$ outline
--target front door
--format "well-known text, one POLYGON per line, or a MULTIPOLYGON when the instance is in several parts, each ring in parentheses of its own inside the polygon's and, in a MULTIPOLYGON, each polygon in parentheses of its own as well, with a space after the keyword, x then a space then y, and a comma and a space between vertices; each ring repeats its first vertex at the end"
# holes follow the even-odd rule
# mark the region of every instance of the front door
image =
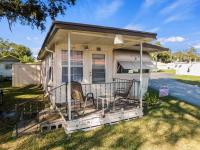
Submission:
POLYGON ((92 83, 105 83, 106 81, 106 57, 105 53, 97 53, 93 52, 91 55, 92 60, 90 76, 92 83))

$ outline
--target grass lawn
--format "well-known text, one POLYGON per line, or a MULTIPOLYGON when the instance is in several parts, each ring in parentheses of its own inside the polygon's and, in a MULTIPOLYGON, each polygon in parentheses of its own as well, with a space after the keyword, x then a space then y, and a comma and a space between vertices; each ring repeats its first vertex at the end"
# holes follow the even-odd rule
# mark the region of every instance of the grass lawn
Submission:
MULTIPOLYGON (((0 88, 2 88, 4 92, 4 98, 3 105, 0 105, 0 112, 4 111, 9 112, 14 111, 15 107, 15 104, 24 103, 22 102, 31 101, 41 101, 42 99, 43 93, 41 87, 39 86, 32 85, 20 88, 17 88, 11 87, 11 82, 0 82, 0 88)), ((0 119, 0 150, 2 149, 2 145, 3 145, 9 141, 13 141, 12 134, 14 126, 14 121, 9 120, 4 120, 0 119)), ((7 149, 6 147, 5 149, 7 149)))
POLYGON ((200 86, 200 76, 195 76, 181 75, 175 75, 174 78, 175 79, 178 81, 183 82, 189 84, 196 85, 200 86))
POLYGON ((186 75, 176 75, 175 76, 176 72, 175 70, 161 70, 157 71, 160 72, 175 75, 172 77, 178 81, 189 84, 193 85, 197 85, 200 86, 200 76, 196 76, 186 75))
POLYGON ((175 74, 176 72, 176 71, 172 69, 170 70, 161 70, 157 71, 160 72, 170 74, 175 74))
POLYGON ((4 87, 3 88, 4 94, 4 98, 3 105, 0 105, 0 111, 13 111, 15 107, 15 104, 24 103, 22 102, 29 101, 41 101, 42 99, 43 94, 41 86, 37 86, 33 85, 22 87, 20 88, 12 87, 11 82, 0 82, 0 88, 4 87))
POLYGON ((17 149, 21 150, 36 149, 55 149, 59 150, 70 149, 74 150, 77 149, 130 149, 155 150, 167 150, 171 149, 175 150, 190 149, 195 150, 199 149, 200 145, 200 108, 191 105, 181 101, 178 101, 171 97, 168 97, 161 100, 163 101, 158 107, 152 108, 145 112, 145 116, 139 119, 128 121, 124 121, 120 123, 111 126, 107 125, 88 132, 79 132, 73 133, 69 140, 63 129, 61 129, 45 134, 33 135, 24 136, 17 139, 10 138, 10 135, 5 130, 4 135, 4 139, 0 138, 0 149, 17 149))

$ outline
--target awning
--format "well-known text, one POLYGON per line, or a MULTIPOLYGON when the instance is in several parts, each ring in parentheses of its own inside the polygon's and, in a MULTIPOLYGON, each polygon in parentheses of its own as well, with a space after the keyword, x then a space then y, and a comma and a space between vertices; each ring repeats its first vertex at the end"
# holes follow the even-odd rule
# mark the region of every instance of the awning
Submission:
MULTIPOLYGON (((140 62, 138 61, 131 62, 129 61, 119 61, 119 64, 125 69, 140 69, 140 62)), ((145 69, 154 69, 157 67, 151 62, 143 62, 143 64, 142 68, 145 69)))

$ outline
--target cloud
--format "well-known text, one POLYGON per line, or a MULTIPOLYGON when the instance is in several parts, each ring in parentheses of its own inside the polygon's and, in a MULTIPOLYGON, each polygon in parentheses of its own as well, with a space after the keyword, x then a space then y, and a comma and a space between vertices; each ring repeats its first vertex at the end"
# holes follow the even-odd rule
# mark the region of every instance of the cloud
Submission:
POLYGON ((161 13, 166 15, 167 14, 173 13, 175 11, 181 11, 179 12, 183 11, 185 12, 186 11, 191 10, 195 7, 197 6, 199 1, 197 0, 175 0, 174 2, 167 6, 163 9, 162 8, 161 13))
POLYGON ((154 32, 156 32, 160 30, 160 27, 149 28, 149 29, 143 26, 144 25, 136 24, 129 24, 123 28, 133 30, 143 31, 154 32))
POLYGON ((198 43, 192 47, 195 47, 193 48, 200 49, 200 43, 198 43))
POLYGON ((39 41, 39 37, 36 36, 32 37, 28 36, 25 38, 29 41, 33 41, 38 42, 39 41))
POLYGON ((198 0, 176 0, 174 1, 167 6, 163 8, 160 12, 160 14, 161 14, 167 17, 164 21, 164 23, 169 23, 175 21, 177 21, 186 20, 192 17, 193 16, 193 12, 195 8, 198 4, 198 0))
POLYGON ((104 3, 97 8, 96 15, 97 18, 103 19, 111 17, 112 15, 116 13, 123 4, 123 1, 121 0, 111 0, 111 3, 104 3))
POLYGON ((179 21, 184 20, 188 17, 178 14, 174 15, 172 15, 168 17, 164 20, 164 23, 169 23, 175 21, 179 21))
POLYGON ((146 31, 152 32, 156 32, 160 30, 160 27, 155 27, 150 29, 149 29, 146 31))
POLYGON ((137 30, 143 30, 145 28, 141 25, 135 24, 129 24, 123 28, 126 28, 124 29, 137 30))
POLYGON ((160 41, 162 43, 174 43, 181 42, 185 41, 185 38, 180 36, 172 36, 174 37, 162 38, 158 39, 158 41, 160 41))
POLYGON ((31 41, 31 37, 27 36, 26 39, 29 41, 31 41))
POLYGON ((145 8, 153 6, 154 4, 158 4, 156 3, 163 1, 161 0, 145 0, 143 4, 143 7, 147 7, 145 8))
POLYGON ((38 53, 40 49, 40 47, 33 47, 32 46, 31 51, 34 57, 37 57, 38 53))

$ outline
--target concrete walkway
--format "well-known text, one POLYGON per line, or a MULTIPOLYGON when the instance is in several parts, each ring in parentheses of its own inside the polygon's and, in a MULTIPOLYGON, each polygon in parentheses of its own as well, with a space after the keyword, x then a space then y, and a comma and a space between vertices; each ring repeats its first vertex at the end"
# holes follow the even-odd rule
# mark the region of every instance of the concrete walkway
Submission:
POLYGON ((200 87, 198 86, 188 84, 177 81, 173 79, 167 78, 155 78, 150 80, 149 86, 152 88, 159 90, 159 88, 163 85, 168 85, 169 89, 169 95, 170 95, 177 98, 187 102, 195 105, 200 106, 200 87))

